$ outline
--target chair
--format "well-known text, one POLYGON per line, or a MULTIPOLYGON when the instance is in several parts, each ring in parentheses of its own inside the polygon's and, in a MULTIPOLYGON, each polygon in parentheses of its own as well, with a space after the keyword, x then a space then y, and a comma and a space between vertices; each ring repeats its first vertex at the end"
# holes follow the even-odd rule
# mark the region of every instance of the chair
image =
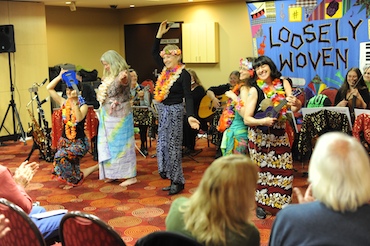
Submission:
POLYGON ((126 245, 120 236, 115 230, 100 219, 96 216, 80 212, 81 211, 72 211, 63 216, 60 225, 59 231, 61 242, 63 246, 79 246, 83 245, 96 246, 108 246, 112 245, 117 246, 124 246, 126 245))
POLYGON ((42 235, 38 228, 25 212, 18 206, 4 198, 0 198, 0 214, 4 214, 10 221, 9 226, 11 230, 0 240, 0 246, 10 246, 8 245, 17 246, 25 245, 30 246, 47 246, 42 235))
POLYGON ((144 80, 141 84, 143 86, 145 86, 143 87, 149 86, 149 91, 152 95, 154 92, 154 84, 153 80, 149 79, 144 80))
POLYGON ((184 235, 178 233, 166 231, 157 231, 149 234, 141 238, 136 242, 135 246, 171 246, 175 245, 176 246, 201 246, 203 245, 199 243, 193 239, 184 235))
POLYGON ((332 104, 331 105, 331 106, 335 106, 334 104, 335 102, 335 98, 338 91, 339 90, 333 87, 329 87, 327 88, 326 88, 319 93, 325 95, 330 99, 330 100, 332 104))

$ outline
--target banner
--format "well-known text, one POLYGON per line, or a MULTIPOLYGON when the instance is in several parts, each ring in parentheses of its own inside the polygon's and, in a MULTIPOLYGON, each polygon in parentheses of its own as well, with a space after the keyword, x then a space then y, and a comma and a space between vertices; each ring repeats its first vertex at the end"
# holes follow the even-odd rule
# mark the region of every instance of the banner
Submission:
POLYGON ((267 55, 273 60, 284 77, 303 78, 305 82, 305 89, 308 99, 327 87, 340 87, 348 70, 353 67, 358 67, 362 70, 360 66, 360 42, 369 42, 369 16, 370 0, 325 0, 321 1, 309 0, 259 2, 247 3, 253 38, 254 56, 267 55))

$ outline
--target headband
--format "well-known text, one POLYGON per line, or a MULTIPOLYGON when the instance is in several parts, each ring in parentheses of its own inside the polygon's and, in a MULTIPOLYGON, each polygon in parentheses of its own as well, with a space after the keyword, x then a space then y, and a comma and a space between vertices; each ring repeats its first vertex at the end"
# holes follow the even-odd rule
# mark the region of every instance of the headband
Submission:
POLYGON ((171 50, 165 49, 167 50, 162 50, 160 53, 160 55, 163 59, 164 55, 173 55, 173 56, 177 55, 177 56, 181 55, 181 50, 179 49, 175 49, 171 50))

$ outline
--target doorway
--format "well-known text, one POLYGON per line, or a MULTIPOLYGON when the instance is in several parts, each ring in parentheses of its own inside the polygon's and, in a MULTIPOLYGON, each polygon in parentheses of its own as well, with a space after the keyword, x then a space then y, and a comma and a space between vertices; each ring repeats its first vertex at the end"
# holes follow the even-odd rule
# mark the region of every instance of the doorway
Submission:
MULTIPOLYGON (((125 50, 126 60, 129 65, 137 71, 139 84, 146 79, 150 79, 155 82, 159 73, 162 71, 162 67, 158 67, 153 58, 151 52, 155 37, 160 23, 150 23, 148 24, 134 24, 124 25, 125 46, 125 50)), ((167 41, 174 41, 171 43, 178 45, 181 50, 182 48, 182 35, 181 26, 182 22, 175 22, 179 24, 170 29, 164 36, 162 40, 165 44, 161 44, 161 49, 165 46, 167 41)))

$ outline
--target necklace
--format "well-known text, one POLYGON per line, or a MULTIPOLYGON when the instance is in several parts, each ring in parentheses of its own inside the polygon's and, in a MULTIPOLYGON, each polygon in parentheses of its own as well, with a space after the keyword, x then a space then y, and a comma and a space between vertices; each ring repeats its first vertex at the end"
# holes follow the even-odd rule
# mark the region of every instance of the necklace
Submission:
MULTIPOLYGON (((274 106, 275 107, 281 103, 279 102, 286 98, 285 97, 285 93, 283 85, 280 79, 278 78, 277 78, 272 81, 273 88, 265 83, 265 81, 259 79, 257 80, 257 84, 262 90, 266 96, 267 98, 271 99, 273 107, 274 106)), ((287 108, 285 104, 281 111, 281 115, 284 116, 286 115, 287 108)))
MULTIPOLYGON (((237 110, 239 106, 240 107, 244 106, 244 102, 240 101, 240 105, 236 106, 232 99, 230 97, 227 102, 226 106, 223 111, 220 117, 218 127, 217 125, 217 130, 221 132, 223 132, 230 127, 235 117, 235 107, 237 110)), ((232 90, 237 96, 240 94, 240 89, 243 85, 243 83, 239 83, 234 86, 232 90)))
POLYGON ((62 116, 63 122, 65 125, 65 133, 68 139, 70 140, 74 140, 76 136, 76 125, 77 125, 76 121, 76 117, 73 111, 72 109, 71 111, 71 100, 69 99, 68 98, 66 102, 62 107, 62 116))
POLYGON ((161 102, 167 98, 170 89, 174 83, 179 77, 181 73, 185 66, 186 65, 178 65, 173 69, 167 69, 165 66, 163 69, 160 76, 159 76, 157 81, 156 84, 154 92, 154 99, 159 102, 161 102))

